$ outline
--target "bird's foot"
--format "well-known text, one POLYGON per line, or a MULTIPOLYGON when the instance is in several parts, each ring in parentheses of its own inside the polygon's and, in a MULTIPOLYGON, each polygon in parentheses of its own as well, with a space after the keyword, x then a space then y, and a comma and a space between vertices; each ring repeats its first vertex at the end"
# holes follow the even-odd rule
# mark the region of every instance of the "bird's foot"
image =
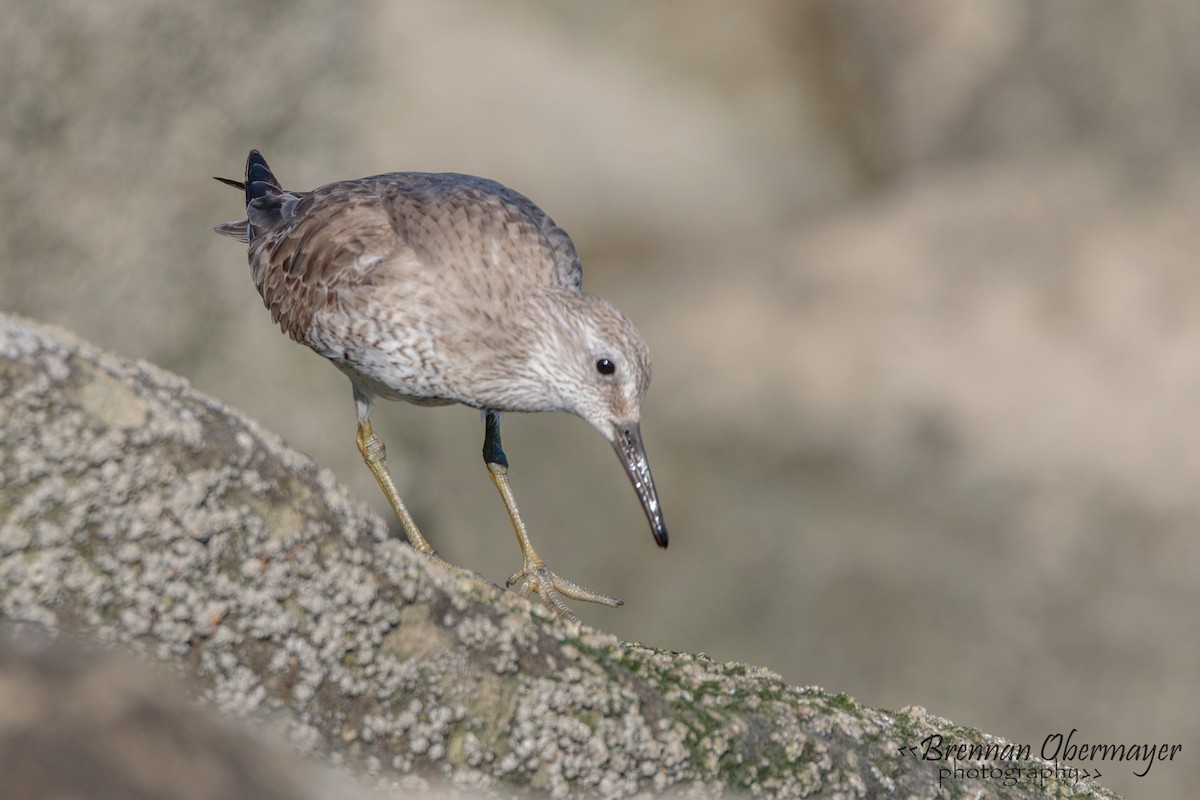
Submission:
POLYGON ((464 569, 449 562, 442 557, 434 550, 429 550, 431 551, 422 553, 427 559, 433 563, 445 568, 453 573, 460 573, 464 569))
POLYGON ((579 619, 565 604, 563 597, 615 607, 623 606, 623 601, 614 597, 595 592, 559 577, 542 564, 535 566, 527 564, 522 570, 512 575, 505 585, 518 591, 522 596, 527 597, 532 593, 537 593, 548 606, 561 618, 578 624, 579 619))

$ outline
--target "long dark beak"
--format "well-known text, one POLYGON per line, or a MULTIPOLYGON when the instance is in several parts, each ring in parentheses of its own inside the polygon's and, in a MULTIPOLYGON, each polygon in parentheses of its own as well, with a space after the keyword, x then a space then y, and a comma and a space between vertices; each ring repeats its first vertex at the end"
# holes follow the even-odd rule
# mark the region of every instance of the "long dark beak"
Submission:
POLYGON ((614 447, 636 491, 648 518, 655 541, 661 547, 666 548, 668 544, 668 534, 663 517, 638 423, 617 426, 614 447))

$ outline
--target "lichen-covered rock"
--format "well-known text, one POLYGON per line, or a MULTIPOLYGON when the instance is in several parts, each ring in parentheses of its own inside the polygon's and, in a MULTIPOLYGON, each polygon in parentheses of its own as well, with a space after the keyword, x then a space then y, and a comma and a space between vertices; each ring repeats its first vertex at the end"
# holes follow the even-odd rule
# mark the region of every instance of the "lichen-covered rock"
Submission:
POLYGON ((767 670, 626 644, 597 631, 563 624, 544 610, 467 572, 449 572, 418 556, 312 461, 289 450, 275 437, 161 370, 106 354, 61 332, 0 315, 0 618, 73 633, 147 654, 185 670, 213 706, 236 716, 269 719, 283 726, 296 747, 388 782, 411 772, 478 789, 615 797, 670 790, 707 794, 723 791, 783 797, 1113 797, 1083 781, 1032 775, 1041 762, 1022 761, 1028 777, 1012 782, 966 775, 939 783, 939 770, 983 763, 929 762, 903 750, 936 733, 974 744, 996 741, 913 709, 892 713, 862 707, 843 695, 787 685, 767 670))

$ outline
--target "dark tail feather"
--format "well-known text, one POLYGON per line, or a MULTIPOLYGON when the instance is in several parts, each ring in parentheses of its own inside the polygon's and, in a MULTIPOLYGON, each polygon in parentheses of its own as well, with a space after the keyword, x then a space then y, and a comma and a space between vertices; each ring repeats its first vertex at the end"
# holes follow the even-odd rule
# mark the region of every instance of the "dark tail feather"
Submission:
POLYGON ((236 221, 225 223, 214 228, 216 232, 234 239, 244 244, 248 244, 250 240, 248 220, 244 219, 236 221))
POLYGON ((223 224, 213 229, 217 232, 247 244, 253 237, 255 224, 268 226, 279 217, 280 196, 284 194, 282 187, 259 151, 251 150, 246 161, 246 177, 245 182, 214 176, 214 179, 224 184, 245 191, 248 218, 223 224), (252 201, 272 194, 272 196, 250 208, 252 201))
POLYGON ((240 190, 244 190, 245 186, 244 182, 231 179, 213 176, 214 180, 237 189, 240 190))
POLYGON ((244 186, 247 206, 252 200, 270 193, 278 195, 283 194, 283 189, 260 152, 256 150, 250 150, 246 165, 246 178, 244 186))
POLYGON ((250 201, 271 191, 281 195, 283 191, 277 179, 271 171, 269 166, 259 151, 251 150, 248 156, 245 169, 246 181, 241 181, 215 176, 213 180, 246 192, 246 202, 248 206, 250 201), (258 187, 254 184, 263 184, 258 187))

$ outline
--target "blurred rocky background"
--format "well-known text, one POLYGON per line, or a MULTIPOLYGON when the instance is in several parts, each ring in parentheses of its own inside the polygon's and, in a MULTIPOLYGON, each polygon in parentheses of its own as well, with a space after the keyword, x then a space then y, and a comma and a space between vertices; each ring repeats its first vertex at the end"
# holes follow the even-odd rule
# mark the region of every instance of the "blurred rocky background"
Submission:
POLYGON ((356 786, 350 776, 300 762, 277 738, 221 717, 191 701, 178 681, 131 658, 60 642, 51 644, 26 631, 16 633, 4 624, 0 629, 0 800, 205 800, 216 797, 248 800, 384 800, 356 786))
MULTIPOLYGON (((1046 735, 1078 728, 1077 742, 1177 742, 1194 755, 1200 694, 1200 491, 1200 133, 1200 6, 1186 2, 955 0, 784 2, 520 0, 213 2, 14 0, 0 19, 0 308, 64 326, 101 346, 163 365, 279 432, 387 512, 354 446, 354 413, 345 377, 276 331, 247 277, 244 250, 209 229, 241 214, 238 195, 208 176, 238 177, 248 148, 260 147, 290 188, 396 169, 464 171, 496 178, 531 196, 574 236, 589 286, 627 310, 652 344, 657 371, 642 423, 673 538, 659 553, 611 449, 582 422, 559 414, 509 418, 505 438, 515 489, 540 551, 562 575, 626 599, 624 609, 580 608, 586 621, 630 640, 769 666, 797 684, 818 684, 884 708, 914 705, 1038 748, 1046 735)), ((501 582, 518 564, 516 542, 479 457, 483 428, 473 410, 386 406, 377 416, 400 488, 432 542, 450 559, 501 582)), ((1102 782, 1133 797, 1187 797, 1200 776, 1192 759, 1156 765, 1146 779, 1110 764, 1102 782)))

